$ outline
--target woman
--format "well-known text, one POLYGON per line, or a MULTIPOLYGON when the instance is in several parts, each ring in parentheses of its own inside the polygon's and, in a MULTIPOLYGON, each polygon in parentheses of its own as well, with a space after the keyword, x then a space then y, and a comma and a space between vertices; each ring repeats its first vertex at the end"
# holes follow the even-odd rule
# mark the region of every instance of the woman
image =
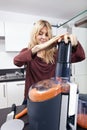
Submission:
POLYGON ((29 89, 32 84, 37 82, 41 80, 48 79, 52 77, 54 77, 55 73, 56 63, 58 52, 58 47, 56 47, 56 43, 57 44, 62 40, 64 40, 66 44, 68 43, 68 39, 72 40, 71 41, 72 47, 72 56, 71 61, 72 63, 81 61, 85 59, 85 54, 83 49, 80 43, 77 41, 76 36, 67 34, 61 36, 57 36, 52 38, 52 28, 49 22, 44 20, 39 20, 34 26, 32 31, 31 36, 30 42, 27 48, 22 49, 22 50, 14 59, 14 63, 15 65, 20 67, 24 65, 26 66, 26 75, 25 86, 24 103, 28 102, 27 101, 28 93, 29 89))

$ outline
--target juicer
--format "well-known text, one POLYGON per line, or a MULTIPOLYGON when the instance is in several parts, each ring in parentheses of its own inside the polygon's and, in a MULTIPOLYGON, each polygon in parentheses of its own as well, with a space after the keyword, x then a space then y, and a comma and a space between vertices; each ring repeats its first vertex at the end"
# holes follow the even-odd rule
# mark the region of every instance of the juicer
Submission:
POLYGON ((56 66, 55 76, 49 79, 43 80, 36 83, 31 86, 29 90, 27 104, 29 119, 29 129, 32 130, 76 130, 77 113, 78 99, 78 91, 77 84, 71 82, 70 79, 71 71, 70 73, 71 57, 71 53, 72 49, 70 41, 69 40, 67 44, 66 45, 64 41, 61 41, 58 45, 59 52, 58 53, 58 58, 56 66))

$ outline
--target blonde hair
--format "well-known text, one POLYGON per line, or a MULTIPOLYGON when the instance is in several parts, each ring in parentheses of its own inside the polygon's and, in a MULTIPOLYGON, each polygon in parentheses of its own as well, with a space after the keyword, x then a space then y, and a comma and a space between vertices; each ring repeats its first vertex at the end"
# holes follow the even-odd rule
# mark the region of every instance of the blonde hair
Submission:
MULTIPOLYGON (((40 20, 36 22, 33 28, 31 33, 30 42, 28 46, 28 48, 32 48, 36 45, 38 44, 36 40, 36 36, 40 34, 39 33, 43 27, 47 27, 49 40, 52 38, 52 28, 49 22, 45 20, 40 20)), ((50 48, 52 47, 47 48, 47 49, 43 51, 43 60, 47 63, 54 63, 54 59, 55 47, 50 48)))

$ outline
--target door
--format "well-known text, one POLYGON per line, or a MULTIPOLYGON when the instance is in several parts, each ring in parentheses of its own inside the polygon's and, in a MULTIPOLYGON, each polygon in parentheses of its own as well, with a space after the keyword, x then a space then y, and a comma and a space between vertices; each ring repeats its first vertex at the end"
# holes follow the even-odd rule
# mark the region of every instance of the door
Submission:
POLYGON ((23 81, 17 81, 13 82, 8 82, 7 85, 7 96, 8 98, 7 101, 8 99, 7 104, 9 108, 10 106, 11 108, 12 104, 21 105, 23 101, 24 97, 24 90, 25 82, 23 81))

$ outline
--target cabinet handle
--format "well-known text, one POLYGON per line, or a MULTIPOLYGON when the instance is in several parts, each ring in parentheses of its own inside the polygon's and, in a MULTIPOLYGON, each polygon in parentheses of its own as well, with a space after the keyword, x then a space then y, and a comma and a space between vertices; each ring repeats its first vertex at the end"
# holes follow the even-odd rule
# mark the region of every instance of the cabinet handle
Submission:
POLYGON ((21 83, 17 84, 17 86, 24 85, 26 85, 24 83, 21 83))
POLYGON ((5 87, 7 86, 3 85, 3 97, 6 97, 6 89, 5 91, 6 88, 5 87))

